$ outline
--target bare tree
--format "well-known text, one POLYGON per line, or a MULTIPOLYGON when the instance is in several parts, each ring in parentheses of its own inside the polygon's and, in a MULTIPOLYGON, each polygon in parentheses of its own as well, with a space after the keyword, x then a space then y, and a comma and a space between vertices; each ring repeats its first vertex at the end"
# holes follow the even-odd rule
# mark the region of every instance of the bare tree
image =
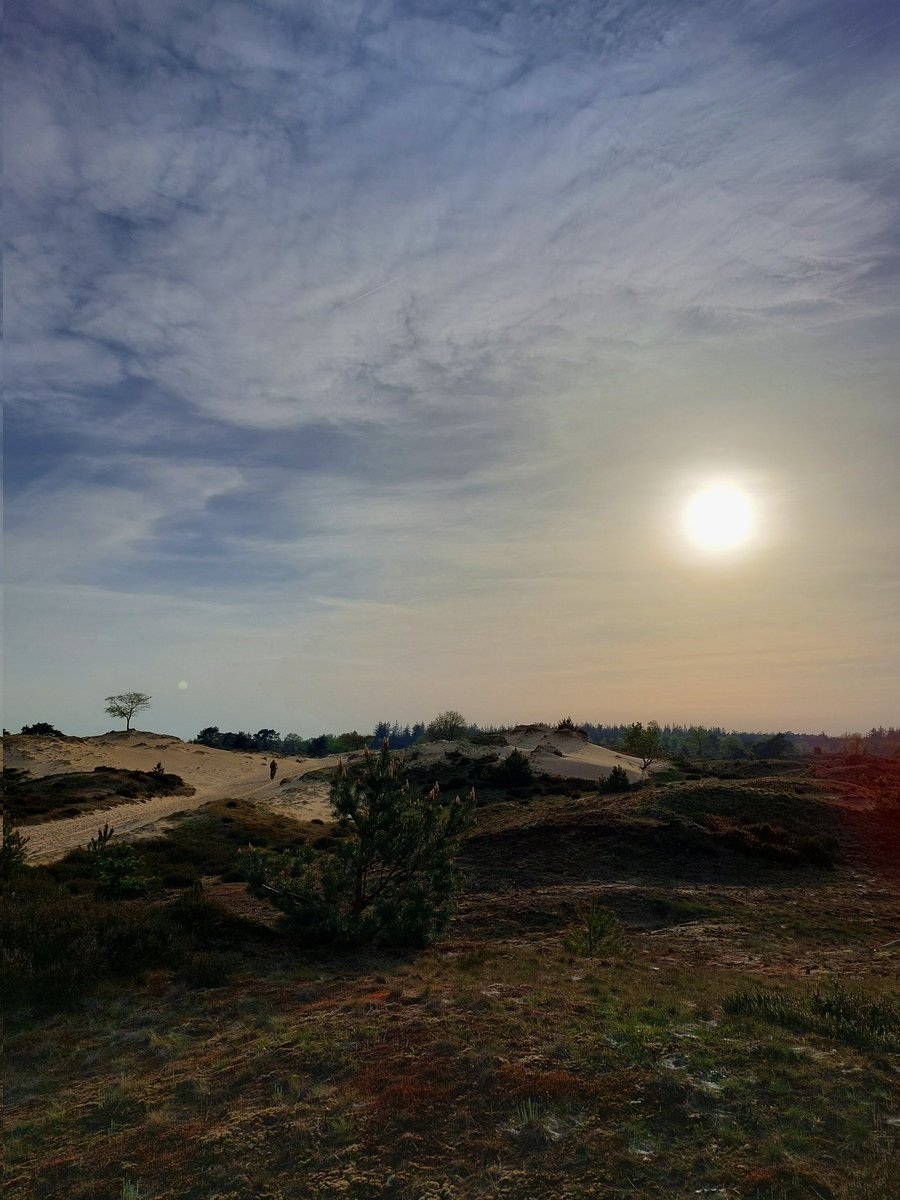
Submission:
POLYGON ((106 697, 106 705, 105 712, 114 717, 126 720, 126 731, 130 730, 132 717, 138 712, 149 708, 151 697, 141 692, 133 691, 125 693, 106 697))
POLYGON ((439 740, 454 740, 464 734, 467 727, 465 719, 460 713, 454 710, 447 710, 437 715, 429 724, 426 730, 426 739, 430 741, 439 740))

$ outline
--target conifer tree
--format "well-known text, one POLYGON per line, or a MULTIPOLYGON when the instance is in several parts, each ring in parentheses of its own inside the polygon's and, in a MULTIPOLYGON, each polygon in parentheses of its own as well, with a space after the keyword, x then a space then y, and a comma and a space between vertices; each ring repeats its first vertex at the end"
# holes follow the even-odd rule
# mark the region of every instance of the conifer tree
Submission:
POLYGON ((271 853, 249 848, 242 861, 250 892, 268 900, 285 914, 289 927, 307 943, 340 946, 363 944, 421 946, 429 944, 444 931, 449 920, 459 876, 453 860, 474 809, 474 793, 445 805, 436 786, 423 796, 415 793, 403 776, 402 761, 391 755, 387 738, 378 756, 367 752, 360 767, 351 773, 342 764, 331 790, 331 803, 345 837, 337 841, 334 849, 319 852, 306 845, 296 852, 271 853))

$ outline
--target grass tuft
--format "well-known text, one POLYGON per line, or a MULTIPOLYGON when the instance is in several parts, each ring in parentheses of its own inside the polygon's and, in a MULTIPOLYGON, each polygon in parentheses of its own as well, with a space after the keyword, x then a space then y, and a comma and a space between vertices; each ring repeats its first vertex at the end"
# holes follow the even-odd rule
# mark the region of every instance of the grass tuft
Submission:
POLYGON ((900 1003, 889 997, 871 997, 835 979, 824 987, 818 986, 798 996, 778 989, 762 986, 738 991, 724 1001, 724 1008, 729 1013, 756 1017, 801 1032, 819 1033, 850 1045, 894 1051, 900 1050, 900 1003))

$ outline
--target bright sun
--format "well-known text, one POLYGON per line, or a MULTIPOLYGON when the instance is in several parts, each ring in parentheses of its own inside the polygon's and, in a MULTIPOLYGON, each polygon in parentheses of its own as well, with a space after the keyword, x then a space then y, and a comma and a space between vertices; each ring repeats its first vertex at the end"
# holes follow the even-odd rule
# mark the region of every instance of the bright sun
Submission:
POLYGON ((690 500, 684 509, 683 524, 686 534, 693 543, 704 550, 715 552, 730 551, 746 543, 754 531, 754 515, 753 506, 748 496, 738 488, 730 485, 714 485, 697 492, 690 500))

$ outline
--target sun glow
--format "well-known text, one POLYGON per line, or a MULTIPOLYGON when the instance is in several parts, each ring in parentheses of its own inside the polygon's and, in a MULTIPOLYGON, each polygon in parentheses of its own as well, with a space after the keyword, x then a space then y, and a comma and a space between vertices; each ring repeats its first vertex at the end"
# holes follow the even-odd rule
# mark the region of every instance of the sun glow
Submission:
POLYGON ((709 552, 728 552, 746 544, 754 532, 754 506, 746 493, 731 485, 714 485, 697 492, 686 505, 683 515, 683 528, 689 539, 698 547, 709 552))

